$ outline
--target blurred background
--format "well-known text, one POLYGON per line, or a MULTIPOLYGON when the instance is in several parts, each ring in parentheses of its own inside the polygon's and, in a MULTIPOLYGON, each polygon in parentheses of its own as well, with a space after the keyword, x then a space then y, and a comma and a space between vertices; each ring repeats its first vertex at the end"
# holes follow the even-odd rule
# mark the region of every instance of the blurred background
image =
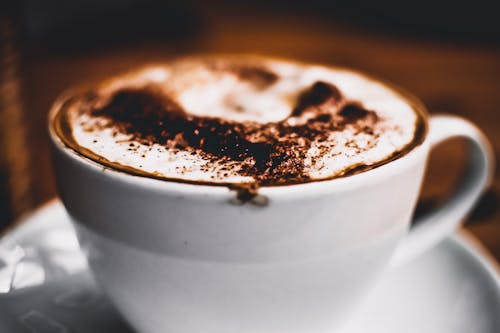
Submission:
MULTIPOLYGON (((302 60, 352 67, 377 75, 404 87, 422 99, 432 113, 445 112, 466 117, 483 129, 494 147, 496 155, 500 156, 500 64, 500 2, 487 0, 463 1, 424 0, 409 2, 390 0, 366 1, 310 1, 256 0, 245 4, 228 1, 78 0, 4 1, 0 1, 0 234, 11 226, 17 218, 56 196, 47 129, 47 114, 53 100, 66 88, 81 81, 99 79, 144 63, 164 61, 188 53, 211 52, 247 52, 296 58, 302 60)), ((464 157, 464 146, 458 141, 437 148, 433 153, 417 214, 421 214, 444 200, 459 174, 464 157)), ((483 196, 465 226, 500 260, 500 218, 499 207, 500 175, 497 168, 494 182, 483 196)))

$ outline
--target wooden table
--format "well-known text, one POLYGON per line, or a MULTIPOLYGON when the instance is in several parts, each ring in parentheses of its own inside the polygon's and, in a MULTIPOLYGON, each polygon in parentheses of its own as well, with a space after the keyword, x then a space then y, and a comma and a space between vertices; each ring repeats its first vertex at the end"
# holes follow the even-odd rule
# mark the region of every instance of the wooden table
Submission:
MULTIPOLYGON (((33 178, 32 194, 37 204, 55 196, 55 192, 46 127, 46 115, 52 101, 62 90, 79 81, 103 77, 146 62, 164 61, 178 55, 202 52, 247 52, 283 56, 356 68, 383 77, 404 87, 422 99, 432 113, 443 112, 464 116, 482 128, 490 140, 498 157, 500 149, 500 123, 498 119, 498 107, 500 103, 500 49, 495 46, 444 43, 398 37, 387 34, 374 33, 359 27, 355 29, 328 20, 289 14, 283 16, 261 13, 255 14, 207 10, 203 11, 205 19, 197 32, 179 40, 143 43, 74 55, 34 55, 27 58, 24 71, 25 104, 30 124, 29 137, 33 178)), ((421 202, 423 209, 434 206, 448 191, 458 175, 463 159, 463 145, 459 142, 452 142, 436 149, 432 156, 421 202)), ((466 228, 479 238, 495 257, 500 261, 500 219, 498 194, 500 190, 498 167, 494 182, 466 224, 466 228)))

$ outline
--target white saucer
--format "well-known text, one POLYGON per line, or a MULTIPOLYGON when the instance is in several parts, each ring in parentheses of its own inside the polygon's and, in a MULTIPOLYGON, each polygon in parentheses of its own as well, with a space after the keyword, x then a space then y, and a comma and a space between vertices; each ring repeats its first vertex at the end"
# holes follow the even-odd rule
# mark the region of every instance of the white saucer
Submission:
MULTIPOLYGON (((28 332, 45 333, 77 332, 109 333, 132 332, 104 297, 88 271, 64 209, 59 201, 52 201, 31 215, 0 240, 0 332, 28 332)), ((462 333, 489 333, 500 332, 500 280, 496 264, 485 256, 485 252, 465 232, 445 240, 432 250, 405 266, 392 270, 387 274, 348 324, 343 333, 373 332, 396 333, 441 333, 445 332, 462 333)))

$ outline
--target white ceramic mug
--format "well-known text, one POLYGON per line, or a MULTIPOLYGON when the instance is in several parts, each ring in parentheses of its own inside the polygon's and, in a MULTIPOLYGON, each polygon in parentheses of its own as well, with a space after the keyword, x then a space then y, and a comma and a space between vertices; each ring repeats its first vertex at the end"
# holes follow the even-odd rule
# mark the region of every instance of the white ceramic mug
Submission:
MULTIPOLYGON (((332 180, 295 185, 260 188, 259 194, 268 198, 268 206, 234 205, 235 193, 224 187, 178 183, 136 176, 107 168, 80 155, 63 144, 51 124, 50 131, 55 150, 55 171, 60 195, 73 221, 94 274, 118 309, 139 332, 150 333, 296 333, 331 332, 343 322, 390 263, 399 263, 410 259, 434 245, 453 231, 471 208, 490 179, 493 157, 487 141, 475 126, 460 118, 440 115, 424 119, 429 129, 423 143, 402 157, 374 169, 351 176, 332 180), (463 137, 471 146, 465 173, 455 192, 445 204, 426 216, 413 228, 409 229, 413 211, 417 200, 430 148, 452 137, 463 137)), ((425 114, 423 106, 409 98, 410 103, 425 114)), ((50 124, 61 103, 56 102, 51 113, 50 124)))

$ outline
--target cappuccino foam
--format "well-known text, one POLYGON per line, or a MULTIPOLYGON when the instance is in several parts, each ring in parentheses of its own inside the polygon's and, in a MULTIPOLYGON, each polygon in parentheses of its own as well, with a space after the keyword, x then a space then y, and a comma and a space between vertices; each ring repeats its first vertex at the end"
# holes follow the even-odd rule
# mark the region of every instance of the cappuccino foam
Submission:
POLYGON ((251 57, 213 58, 186 58, 165 65, 151 66, 109 80, 74 95, 62 102, 56 121, 59 135, 67 145, 91 159, 117 169, 141 175, 171 180, 219 185, 224 184, 252 184, 256 186, 286 185, 335 178, 370 169, 402 155, 420 142, 422 130, 422 116, 398 93, 379 82, 353 71, 272 59, 251 57))

